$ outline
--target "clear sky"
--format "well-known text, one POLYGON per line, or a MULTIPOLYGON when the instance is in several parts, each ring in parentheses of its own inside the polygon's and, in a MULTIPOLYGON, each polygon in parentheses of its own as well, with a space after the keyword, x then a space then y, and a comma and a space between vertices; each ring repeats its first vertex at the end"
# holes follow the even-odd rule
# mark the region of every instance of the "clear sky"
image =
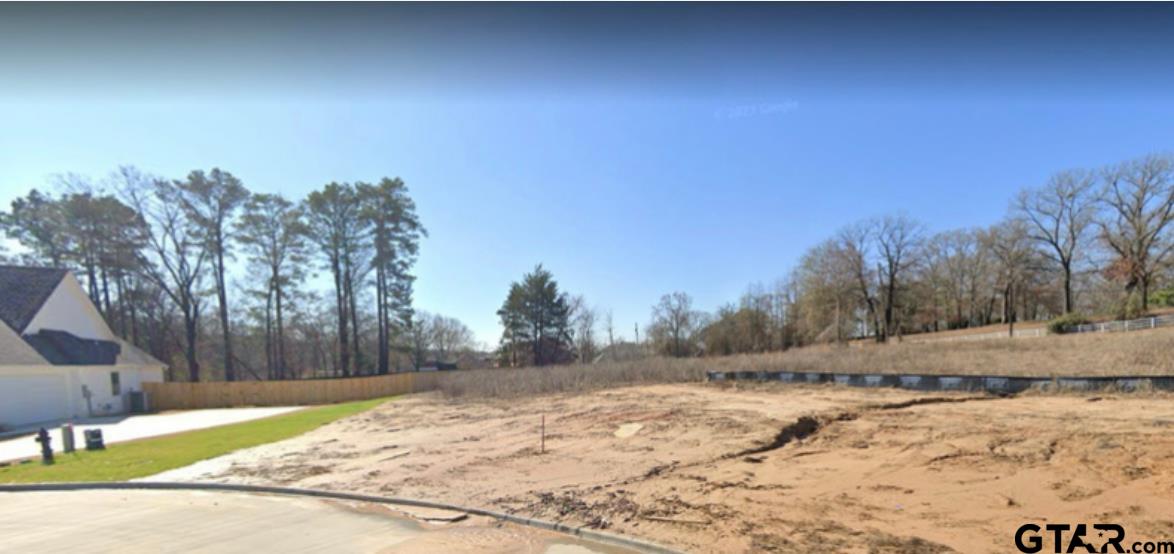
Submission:
POLYGON ((1068 167, 1094 167, 1174 146, 1174 7, 1168 5, 908 5, 703 5, 699 4, 295 5, 4 5, 0 6, 0 204, 47 183, 47 176, 68 171, 101 177, 122 163, 176 179, 194 168, 222 167, 254 189, 299 197, 327 182, 400 176, 408 183, 429 233, 417 269, 416 307, 460 318, 488 345, 500 336, 495 315, 510 282, 541 261, 563 286, 613 315, 628 337, 661 294, 682 289, 707 311, 736 298, 749 283, 782 277, 806 249, 853 220, 902 210, 935 230, 990 224, 1003 216, 1013 192, 1068 167))

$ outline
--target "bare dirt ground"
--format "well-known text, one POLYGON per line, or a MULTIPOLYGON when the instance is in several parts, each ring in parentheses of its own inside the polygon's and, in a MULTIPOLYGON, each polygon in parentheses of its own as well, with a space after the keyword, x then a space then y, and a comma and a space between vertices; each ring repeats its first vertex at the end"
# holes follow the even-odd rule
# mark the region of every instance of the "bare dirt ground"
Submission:
POLYGON ((761 385, 734 389, 707 385, 655 385, 525 399, 451 401, 432 393, 397 401, 293 439, 240 452, 155 477, 159 480, 203 480, 310 487, 432 499, 518 513, 640 537, 687 551, 1000 552, 1014 551, 1013 534, 1023 522, 1120 523, 1131 540, 1174 538, 1174 397, 1157 395, 1025 396, 1010 398, 826 386, 761 385), (539 453, 540 415, 546 418, 546 452, 539 453))

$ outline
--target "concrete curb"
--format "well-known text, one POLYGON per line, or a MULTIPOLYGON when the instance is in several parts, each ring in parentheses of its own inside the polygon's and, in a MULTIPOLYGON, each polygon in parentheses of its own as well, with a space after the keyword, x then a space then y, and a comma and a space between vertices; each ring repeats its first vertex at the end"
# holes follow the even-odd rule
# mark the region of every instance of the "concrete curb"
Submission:
POLYGON ((887 387, 926 391, 958 391, 985 392, 999 394, 1015 394, 1029 389, 1091 391, 1113 387, 1126 391, 1131 391, 1148 389, 1174 391, 1174 376, 1080 376, 1033 377, 985 375, 877 374, 853 374, 814 372, 763 371, 708 371, 706 380, 710 382, 745 381, 820 384, 831 383, 860 387, 887 387))
POLYGON ((661 554, 680 554, 675 550, 642 540, 594 530, 494 511, 416 499, 389 497, 298 488, 212 483, 153 482, 76 482, 68 483, 0 484, 0 493, 15 492, 70 491, 95 490, 179 490, 237 492, 301 496, 419 507, 457 511, 565 534, 609 545, 632 549, 641 552, 661 554))

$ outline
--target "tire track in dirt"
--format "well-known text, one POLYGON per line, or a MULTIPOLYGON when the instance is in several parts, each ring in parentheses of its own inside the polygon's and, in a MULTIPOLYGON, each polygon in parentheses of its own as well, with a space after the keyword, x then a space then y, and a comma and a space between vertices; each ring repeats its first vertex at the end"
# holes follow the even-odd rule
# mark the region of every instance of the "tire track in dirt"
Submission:
POLYGON ((1012 396, 979 396, 975 397, 940 397, 918 398, 898 402, 867 405, 858 410, 837 412, 829 415, 811 416, 802 416, 794 422, 783 427, 773 439, 764 445, 725 455, 720 459, 727 459, 765 453, 779 449, 794 441, 809 438, 822 430, 828 425, 842 421, 853 421, 870 412, 899 410, 913 407, 937 404, 985 401, 1007 398, 1012 396))

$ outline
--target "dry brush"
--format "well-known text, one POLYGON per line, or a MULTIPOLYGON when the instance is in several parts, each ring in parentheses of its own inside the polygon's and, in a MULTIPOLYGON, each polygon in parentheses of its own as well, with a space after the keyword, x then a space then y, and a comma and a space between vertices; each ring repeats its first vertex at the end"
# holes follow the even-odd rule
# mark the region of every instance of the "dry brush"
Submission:
POLYGON ((573 393, 620 386, 703 381, 706 371, 809 371, 847 373, 901 373, 1026 376, 1107 375, 1130 375, 1149 376, 1174 374, 1174 328, 1129 333, 1070 335, 964 342, 877 344, 846 346, 814 346, 773 353, 700 358, 677 358, 653 357, 634 361, 452 372, 441 375, 438 388, 449 397, 509 397, 553 393, 573 393))

